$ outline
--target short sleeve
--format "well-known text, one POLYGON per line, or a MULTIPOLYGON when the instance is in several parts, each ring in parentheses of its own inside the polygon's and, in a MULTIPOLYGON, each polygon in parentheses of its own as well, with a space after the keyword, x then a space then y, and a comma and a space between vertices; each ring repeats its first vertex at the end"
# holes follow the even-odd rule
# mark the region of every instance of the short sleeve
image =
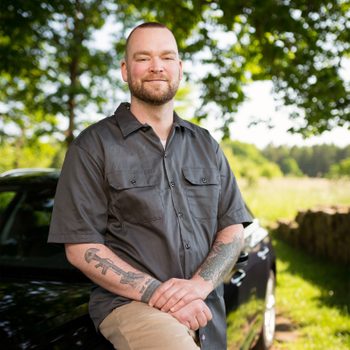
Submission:
POLYGON ((245 226, 252 222, 251 216, 247 210, 235 177, 222 150, 218 146, 217 153, 217 160, 220 173, 221 185, 221 190, 219 202, 218 219, 218 232, 228 226, 235 224, 242 224, 245 226))
POLYGON ((108 198, 106 192, 106 186, 104 181, 103 170, 96 156, 92 155, 76 143, 73 143, 68 150, 59 179, 55 197, 53 211, 49 233, 48 242, 55 243, 104 243, 104 234, 106 229, 108 213, 108 198))

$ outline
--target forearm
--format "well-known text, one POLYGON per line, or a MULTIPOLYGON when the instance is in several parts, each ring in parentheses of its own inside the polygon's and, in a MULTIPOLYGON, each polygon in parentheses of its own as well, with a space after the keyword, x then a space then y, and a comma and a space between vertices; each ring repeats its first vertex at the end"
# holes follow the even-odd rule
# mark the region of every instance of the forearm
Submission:
POLYGON ((175 312, 194 300, 198 299, 205 300, 211 291, 220 284, 236 262, 241 250, 243 246, 243 227, 240 223, 239 225, 232 225, 218 232, 212 248, 204 261, 190 280, 173 278, 163 283, 155 292, 150 300, 149 304, 166 312, 170 311, 175 312))
POLYGON ((123 296, 133 300, 148 302, 156 288, 160 285, 159 281, 151 276, 136 269, 113 253, 109 248, 102 244, 66 244, 66 255, 71 264, 79 269, 89 278, 97 284, 109 291, 115 294, 123 296))
POLYGON ((236 262, 243 247, 244 238, 243 231, 243 227, 240 223, 239 225, 232 225, 218 232, 211 250, 203 263, 191 279, 200 282, 206 290, 210 291, 216 288, 223 281, 225 277, 231 270, 236 262))

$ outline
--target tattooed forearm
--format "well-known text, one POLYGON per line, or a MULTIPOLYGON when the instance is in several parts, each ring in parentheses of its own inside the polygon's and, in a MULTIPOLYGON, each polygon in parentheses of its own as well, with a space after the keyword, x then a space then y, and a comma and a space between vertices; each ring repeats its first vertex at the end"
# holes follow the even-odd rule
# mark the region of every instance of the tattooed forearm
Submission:
POLYGON ((102 268, 102 274, 105 275, 109 269, 118 275, 122 276, 121 277, 120 283, 129 285, 135 289, 138 287, 141 282, 145 279, 145 275, 142 273, 127 272, 123 270, 117 266, 109 259, 98 256, 99 249, 95 248, 89 248, 85 253, 85 260, 89 263, 95 260, 97 263, 94 268, 102 268))
POLYGON ((229 273, 236 261, 238 257, 241 250, 241 238, 239 233, 232 242, 226 243, 219 241, 215 242, 210 253, 197 273, 206 281, 211 281, 215 287, 221 283, 225 276, 229 273))
POLYGON ((161 283, 157 280, 150 278, 151 279, 147 280, 145 284, 140 293, 142 294, 141 301, 147 303, 149 303, 148 302, 155 291, 160 285, 161 283))

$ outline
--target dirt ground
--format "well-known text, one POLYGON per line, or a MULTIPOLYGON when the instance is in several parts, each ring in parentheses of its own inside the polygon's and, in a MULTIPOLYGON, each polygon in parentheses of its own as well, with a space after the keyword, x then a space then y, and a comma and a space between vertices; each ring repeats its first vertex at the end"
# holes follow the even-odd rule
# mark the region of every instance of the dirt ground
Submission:
POLYGON ((278 350, 282 349, 282 345, 286 343, 291 343, 297 339, 298 335, 298 333, 295 325, 293 325, 291 321, 287 318, 279 313, 277 313, 276 320, 276 328, 274 345, 272 346, 271 350, 278 350))

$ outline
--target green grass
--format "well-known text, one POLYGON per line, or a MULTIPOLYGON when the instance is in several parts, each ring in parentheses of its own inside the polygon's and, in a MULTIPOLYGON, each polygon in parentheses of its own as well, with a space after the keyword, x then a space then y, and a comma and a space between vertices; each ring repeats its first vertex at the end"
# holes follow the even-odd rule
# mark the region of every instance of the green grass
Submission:
POLYGON ((274 244, 278 259, 277 264, 277 287, 276 291, 278 311, 291 319, 298 329, 299 336, 294 343, 285 343, 281 348, 290 350, 319 349, 345 350, 350 348, 350 269, 316 258, 289 246, 284 242, 274 239, 274 244))
POLYGON ((251 185, 242 181, 239 182, 243 196, 250 208, 257 217, 261 218, 264 224, 269 224, 275 222, 279 219, 293 219, 299 210, 303 210, 321 205, 350 205, 350 180, 333 180, 321 179, 299 178, 278 178, 276 179, 261 179, 255 184, 251 185))
MULTIPOLYGON (((275 238, 273 240, 277 256, 277 309, 284 316, 289 318, 297 328, 299 337, 294 341, 277 344, 279 349, 300 350, 317 349, 337 350, 350 349, 350 266, 346 267, 329 262, 298 250, 275 238)), ((254 214, 261 219, 263 224, 272 226, 279 218, 293 219, 298 211, 322 205, 350 205, 350 181, 332 181, 324 179, 303 179, 286 178, 284 179, 262 180, 252 186, 244 183, 240 184, 243 195, 254 214)))

